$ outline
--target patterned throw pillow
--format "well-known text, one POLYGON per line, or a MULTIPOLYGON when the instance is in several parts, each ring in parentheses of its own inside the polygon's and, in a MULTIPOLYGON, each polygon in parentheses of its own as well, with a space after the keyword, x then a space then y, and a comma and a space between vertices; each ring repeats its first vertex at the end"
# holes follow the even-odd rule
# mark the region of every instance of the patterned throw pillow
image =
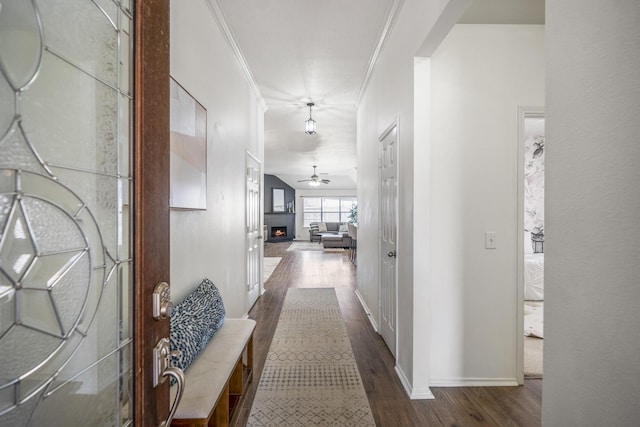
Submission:
POLYGON ((210 280, 205 278, 197 288, 183 301, 175 307, 170 322, 170 344, 171 350, 179 350, 181 355, 172 357, 173 365, 185 371, 195 359, 204 349, 210 340, 224 323, 225 313, 223 302, 218 289, 210 280))
POLYGON ((326 223, 320 222, 322 223, 318 223, 318 231, 321 232, 327 232, 327 228, 326 223))

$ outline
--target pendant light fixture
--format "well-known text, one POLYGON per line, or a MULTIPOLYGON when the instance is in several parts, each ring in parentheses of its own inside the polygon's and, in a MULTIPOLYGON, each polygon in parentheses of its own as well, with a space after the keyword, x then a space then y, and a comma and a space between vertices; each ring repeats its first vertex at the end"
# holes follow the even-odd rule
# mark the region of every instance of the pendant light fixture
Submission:
POLYGON ((311 135, 315 134, 316 132, 316 121, 312 119, 312 108, 315 104, 310 102, 306 104, 309 106, 309 115, 310 115, 309 119, 305 121, 305 133, 311 135))

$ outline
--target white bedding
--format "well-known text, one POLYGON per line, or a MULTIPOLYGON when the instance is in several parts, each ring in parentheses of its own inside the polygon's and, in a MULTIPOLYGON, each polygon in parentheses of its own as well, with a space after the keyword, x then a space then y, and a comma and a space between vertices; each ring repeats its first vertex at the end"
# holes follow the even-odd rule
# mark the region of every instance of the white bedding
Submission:
POLYGON ((525 254, 524 271, 524 300, 544 300, 544 253, 536 253, 534 254, 525 254))

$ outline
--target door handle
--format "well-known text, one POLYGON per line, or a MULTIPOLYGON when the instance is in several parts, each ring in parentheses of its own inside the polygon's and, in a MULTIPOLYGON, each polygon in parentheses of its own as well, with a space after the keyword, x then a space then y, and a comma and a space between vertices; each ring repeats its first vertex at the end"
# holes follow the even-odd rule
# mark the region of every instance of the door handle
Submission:
POLYGON ((264 236, 260 235, 256 237, 258 238, 256 239, 260 239, 259 240, 264 238, 262 237, 264 236))
POLYGON ((396 251, 389 251, 387 254, 388 257, 392 258, 396 258, 396 251))
MULTIPOLYGON (((166 420, 160 423, 159 427, 168 427, 171 423, 183 395, 185 383, 184 374, 180 368, 171 365, 171 357, 180 355, 181 351, 170 351, 170 340, 167 338, 162 338, 157 344, 153 351, 153 388, 165 382, 168 376, 174 378, 177 384, 178 389, 168 417, 166 420)), ((152 307, 154 319, 159 320, 166 319, 172 315, 174 306, 170 299, 170 285, 166 282, 161 282, 156 285, 153 294, 153 302, 152 307)))
POLYGON ((168 418, 159 425, 159 427, 169 427, 176 412, 178 405, 182 398, 184 390, 185 382, 183 371, 179 368, 171 365, 171 356, 180 355, 181 351, 170 351, 170 342, 168 338, 162 338, 158 343, 154 349, 153 372, 153 387, 165 382, 167 376, 174 377, 178 387, 174 402, 172 404, 168 418))
POLYGON ((163 374, 163 377, 172 376, 176 381, 178 388, 176 396, 171 408, 169 415, 167 419, 161 423, 159 427, 166 427, 170 426, 173 419, 175 415, 178 405, 181 400, 184 391, 184 387, 185 383, 183 371, 179 368, 172 366, 166 369, 163 374))

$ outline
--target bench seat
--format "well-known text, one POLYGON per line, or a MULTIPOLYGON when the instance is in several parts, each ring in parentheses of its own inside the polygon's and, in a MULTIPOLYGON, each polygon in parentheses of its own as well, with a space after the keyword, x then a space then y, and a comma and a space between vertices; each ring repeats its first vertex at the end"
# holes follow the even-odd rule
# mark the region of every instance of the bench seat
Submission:
MULTIPOLYGON (((222 326, 207 345, 185 372, 185 389, 172 423, 173 426, 209 426, 228 425, 239 402, 245 390, 246 384, 251 381, 252 373, 252 336, 256 322, 250 319, 231 319, 227 318, 222 326)), ((173 385, 171 389, 171 401, 173 401, 177 392, 177 386, 173 385)))

